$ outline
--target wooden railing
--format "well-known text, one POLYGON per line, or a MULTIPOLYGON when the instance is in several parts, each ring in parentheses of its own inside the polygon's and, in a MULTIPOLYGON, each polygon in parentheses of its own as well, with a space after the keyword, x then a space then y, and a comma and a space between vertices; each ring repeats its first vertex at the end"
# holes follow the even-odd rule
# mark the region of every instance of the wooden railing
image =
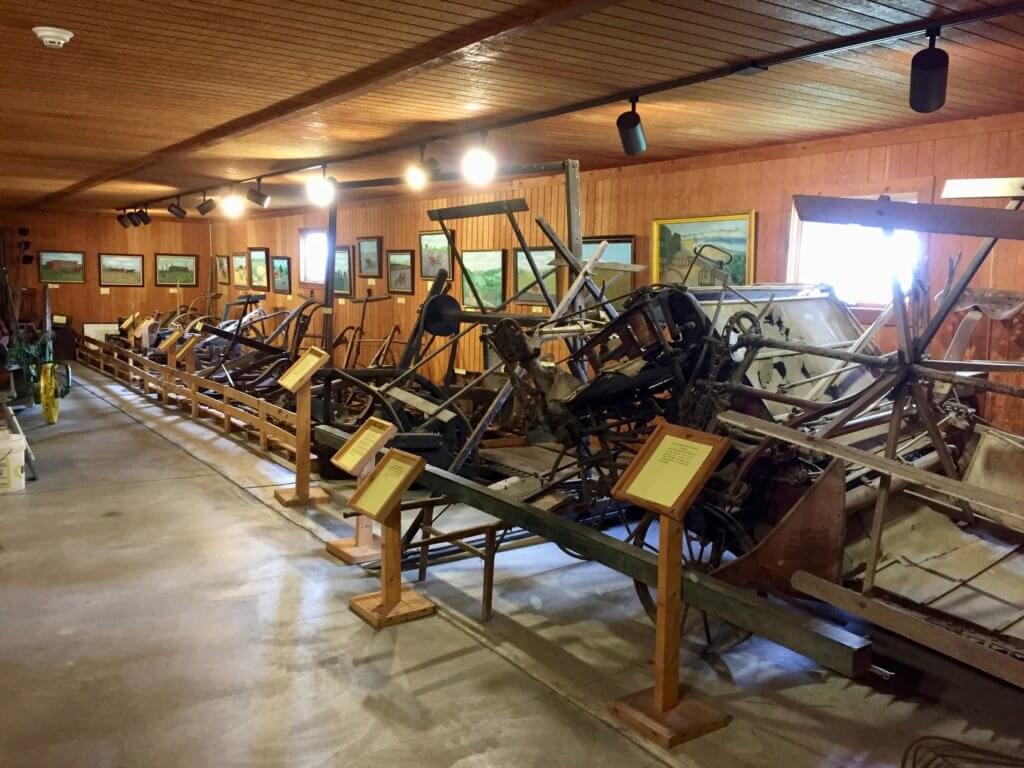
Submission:
POLYGON ((77 361, 111 377, 149 398, 153 396, 164 405, 178 409, 198 422, 211 419, 219 421, 219 429, 228 435, 239 434, 247 444, 254 438, 259 451, 269 456, 282 450, 294 458, 296 413, 221 383, 161 364, 124 348, 79 336, 76 352, 77 361))

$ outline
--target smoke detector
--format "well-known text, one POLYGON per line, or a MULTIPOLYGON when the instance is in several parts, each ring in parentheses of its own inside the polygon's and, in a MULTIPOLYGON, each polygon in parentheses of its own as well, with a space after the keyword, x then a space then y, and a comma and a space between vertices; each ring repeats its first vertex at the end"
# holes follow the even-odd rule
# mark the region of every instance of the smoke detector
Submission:
POLYGON ((60 28, 44 26, 38 26, 31 29, 34 33, 43 43, 47 47, 53 49, 61 49, 73 37, 73 33, 67 30, 60 28))

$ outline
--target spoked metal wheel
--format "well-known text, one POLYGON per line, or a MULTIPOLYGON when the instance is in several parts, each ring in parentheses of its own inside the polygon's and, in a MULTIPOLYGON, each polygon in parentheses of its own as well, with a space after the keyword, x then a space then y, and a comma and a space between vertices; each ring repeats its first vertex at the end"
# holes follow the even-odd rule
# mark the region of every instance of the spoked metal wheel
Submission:
MULTIPOLYGON (((701 506, 693 508, 687 513, 684 524, 682 550, 684 570, 689 569, 711 574, 734 559, 752 550, 755 544, 754 540, 731 515, 715 508, 701 506)), ((752 634, 699 609, 693 608, 684 601, 682 607, 682 633, 684 646, 704 655, 720 654, 744 642, 752 634)), ((659 538, 659 520, 655 513, 647 513, 634 529, 632 539, 633 545, 657 554, 659 538)), ((655 621, 657 612, 657 589, 635 580, 636 592, 648 615, 655 621)))

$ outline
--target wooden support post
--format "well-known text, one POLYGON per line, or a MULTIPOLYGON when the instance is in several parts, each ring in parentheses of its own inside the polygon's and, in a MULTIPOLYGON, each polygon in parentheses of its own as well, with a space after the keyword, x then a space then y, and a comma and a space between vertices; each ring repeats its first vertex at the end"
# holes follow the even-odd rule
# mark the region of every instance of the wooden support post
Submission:
POLYGON ((266 453, 268 449, 268 437, 266 428, 267 424, 266 402, 265 398, 260 398, 257 405, 258 413, 258 442, 260 451, 266 453))
POLYGON ((381 523, 381 591, 350 598, 350 609, 376 629, 406 622, 431 615, 437 610, 432 601, 418 593, 411 586, 403 587, 401 569, 401 523, 400 504, 396 503, 393 509, 381 523))
MULTIPOLYGON (((381 538, 373 532, 372 520, 364 515, 359 515, 354 518, 355 530, 355 536, 337 539, 328 542, 326 546, 327 552, 347 564, 359 564, 378 560, 381 556, 381 538)), ((357 485, 363 483, 373 471, 376 465, 375 457, 371 456, 363 465, 358 475, 357 485)))
POLYGON ((497 551, 497 526, 491 525, 485 533, 484 566, 482 591, 481 620, 485 622, 491 618, 492 613, 494 574, 494 562, 497 551))
POLYGON ((325 502, 331 497, 324 489, 310 484, 310 440, 311 418, 311 383, 307 380, 296 390, 295 457, 295 487, 275 490, 275 499, 284 506, 300 506, 325 502))
MULTIPOLYGON (((431 504, 424 507, 422 511, 422 515, 420 524, 421 538, 425 540, 430 538, 433 530, 434 506, 435 505, 431 504)), ((420 582, 426 581, 429 557, 429 544, 421 544, 420 549, 417 580, 420 582)))
POLYGON ((199 408, 197 386, 197 382, 194 378, 190 380, 191 410, 191 417, 194 419, 198 419, 199 415, 199 408))

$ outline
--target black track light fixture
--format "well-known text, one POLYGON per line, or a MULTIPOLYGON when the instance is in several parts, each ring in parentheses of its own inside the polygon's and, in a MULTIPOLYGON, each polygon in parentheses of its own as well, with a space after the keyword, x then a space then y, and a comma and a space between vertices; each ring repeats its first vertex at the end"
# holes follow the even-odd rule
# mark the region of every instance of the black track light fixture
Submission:
POLYGON ((180 204, 180 197, 178 197, 175 202, 168 205, 167 209, 169 213, 179 220, 185 218, 187 214, 180 204))
POLYGON ((625 155, 634 156, 645 154, 647 147, 647 143, 645 133, 640 116, 637 111, 638 97, 630 98, 631 110, 623 113, 617 119, 616 124, 625 155))
POLYGON ((116 218, 119 224, 123 227, 127 229, 131 226, 129 219, 125 210, 121 210, 121 211, 116 218))
POLYGON ((136 211, 136 213, 141 221, 142 225, 148 225, 151 223, 152 219, 148 212, 147 208, 143 208, 136 211))
POLYGON ((268 208, 270 204, 271 196, 261 191, 261 179, 257 177, 257 187, 249 189, 246 196, 249 201, 261 208, 268 208))
POLYGON ((130 211, 127 213, 127 217, 132 227, 138 227, 142 225, 142 220, 137 211, 130 211))
POLYGON ((217 203, 215 199, 207 197, 205 189, 203 192, 203 199, 201 203, 196 206, 196 209, 200 215, 205 216, 217 207, 217 203))
POLYGON ((940 33, 940 28, 928 29, 929 47, 914 55, 911 65, 909 103, 914 112, 929 113, 937 111, 944 105, 946 96, 949 65, 949 56, 945 51, 936 47, 936 41, 940 33))

